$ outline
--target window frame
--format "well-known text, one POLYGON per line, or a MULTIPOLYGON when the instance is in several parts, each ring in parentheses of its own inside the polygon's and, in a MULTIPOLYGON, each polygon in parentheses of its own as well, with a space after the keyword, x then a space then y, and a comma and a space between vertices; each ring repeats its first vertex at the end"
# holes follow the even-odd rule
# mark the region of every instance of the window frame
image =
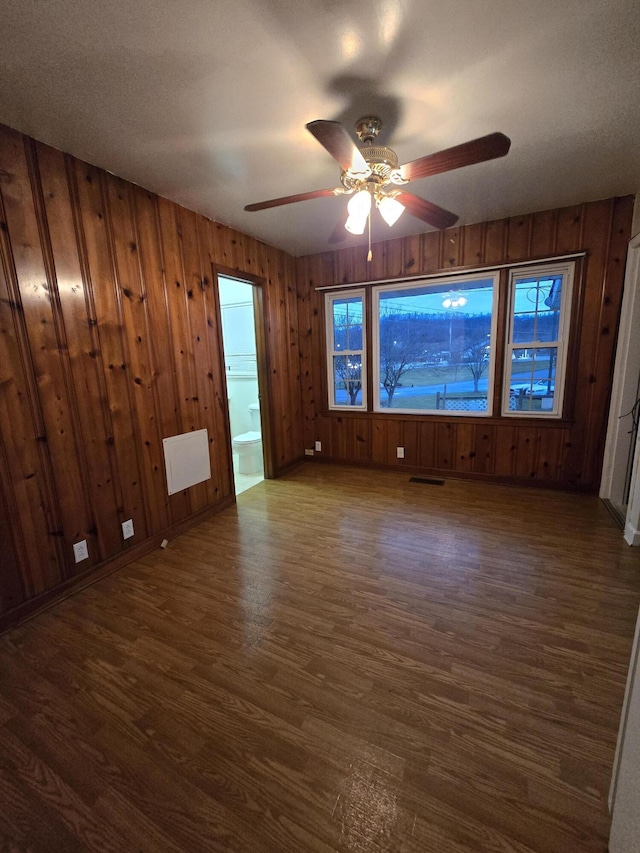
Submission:
POLYGON ((367 333, 366 322, 367 292, 365 287, 326 292, 324 304, 325 314, 325 340, 327 383, 327 398, 329 411, 368 412, 367 389, 367 333), (333 302, 359 298, 362 302, 362 350, 335 350, 334 319, 333 302), (352 405, 348 403, 343 405, 335 403, 335 379, 333 362, 334 356, 356 354, 361 357, 361 403, 357 405, 352 405))
POLYGON ((565 390, 568 365, 568 346, 570 337, 576 263, 572 260, 555 263, 533 264, 529 266, 510 269, 507 285, 507 319, 505 325, 502 401, 500 416, 507 418, 521 418, 559 420, 565 417, 565 390), (562 276, 561 303, 558 321, 558 336, 556 341, 513 342, 513 335, 515 318, 514 305, 517 279, 530 278, 558 277, 562 276), (533 410, 510 410, 511 369, 513 360, 513 350, 522 349, 556 349, 556 369, 554 381, 553 407, 549 409, 533 410))
POLYGON ((523 419, 541 425, 555 426, 571 417, 575 390, 577 324, 582 307, 584 266, 584 251, 568 255, 458 270, 453 274, 443 270, 437 274, 430 274, 316 288, 324 291, 325 367, 324 397, 328 412, 349 413, 357 416, 388 415, 394 417, 436 416, 440 421, 460 417, 472 422, 479 418, 490 418, 495 422, 508 419, 523 419), (382 407, 380 397, 379 333, 379 298, 384 290, 408 290, 413 286, 417 288, 446 285, 447 289, 455 289, 455 284, 490 279, 494 281, 491 328, 490 373, 488 382, 486 411, 461 411, 445 409, 406 409, 382 407), (557 341, 532 342, 536 348, 557 347, 557 356, 553 408, 536 410, 509 410, 513 350, 532 344, 513 343, 515 279, 559 275, 563 277, 563 289, 557 341), (348 350, 359 355, 362 366, 361 404, 335 404, 335 381, 333 371, 333 356, 342 353, 333 350, 333 301, 354 298, 362 299, 362 350, 348 350))
POLYGON ((393 414, 397 416, 410 415, 420 415, 428 417, 493 417, 497 363, 495 344, 490 349, 487 395, 487 407, 485 411, 479 410, 470 411, 441 409, 389 408, 382 406, 380 388, 380 294, 390 290, 407 290, 446 286, 447 291, 475 282, 493 280, 490 341, 495 342, 497 338, 500 285, 499 270, 489 269, 485 271, 475 271, 454 276, 449 275, 438 278, 420 279, 405 283, 401 280, 372 286, 372 312, 371 316, 372 334, 372 370, 373 390, 372 411, 377 414, 393 414))

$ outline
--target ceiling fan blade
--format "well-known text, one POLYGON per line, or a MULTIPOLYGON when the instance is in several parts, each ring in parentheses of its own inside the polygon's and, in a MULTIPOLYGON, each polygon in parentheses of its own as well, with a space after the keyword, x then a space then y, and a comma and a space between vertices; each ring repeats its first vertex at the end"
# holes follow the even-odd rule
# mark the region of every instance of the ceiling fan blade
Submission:
POLYGON ((458 221, 458 216, 426 200, 407 192, 402 191, 397 193, 396 197, 399 202, 404 205, 408 212, 415 217, 439 229, 450 227, 458 221))
POLYGON ((298 202, 318 198, 332 196, 336 194, 334 189, 324 189, 283 197, 277 198, 244 206, 244 211, 257 211, 298 202))
POLYGON ((343 242, 347 238, 348 234, 345 228, 345 221, 340 220, 336 226, 333 230, 328 240, 328 244, 334 244, 343 242))
POLYGON ((511 143, 510 139, 502 133, 496 132, 415 160, 401 166, 401 172, 404 180, 414 180, 470 165, 504 156, 508 153, 511 143))
POLYGON ((317 120, 306 124, 306 128, 339 164, 343 170, 350 170, 360 172, 368 172, 368 167, 364 158, 346 130, 339 122, 326 120, 317 120))

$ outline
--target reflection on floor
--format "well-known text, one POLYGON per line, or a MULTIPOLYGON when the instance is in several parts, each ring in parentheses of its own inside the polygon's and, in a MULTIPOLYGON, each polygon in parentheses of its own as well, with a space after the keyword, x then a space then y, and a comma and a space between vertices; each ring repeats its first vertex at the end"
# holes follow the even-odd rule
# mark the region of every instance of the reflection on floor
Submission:
POLYGON ((237 495, 251 488, 264 480, 264 476, 262 472, 250 475, 238 473, 237 466, 237 462, 234 456, 234 469, 235 489, 236 495, 237 495))

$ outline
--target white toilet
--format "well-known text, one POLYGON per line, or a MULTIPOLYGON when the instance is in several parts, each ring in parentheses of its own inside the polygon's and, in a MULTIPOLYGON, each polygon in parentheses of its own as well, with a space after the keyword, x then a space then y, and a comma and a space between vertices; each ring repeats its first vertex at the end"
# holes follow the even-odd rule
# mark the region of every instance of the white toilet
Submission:
POLYGON ((233 438, 232 443, 233 451, 238 454, 239 459, 238 474, 253 474, 260 473, 263 469, 263 459, 259 403, 249 404, 249 410, 252 429, 233 438))

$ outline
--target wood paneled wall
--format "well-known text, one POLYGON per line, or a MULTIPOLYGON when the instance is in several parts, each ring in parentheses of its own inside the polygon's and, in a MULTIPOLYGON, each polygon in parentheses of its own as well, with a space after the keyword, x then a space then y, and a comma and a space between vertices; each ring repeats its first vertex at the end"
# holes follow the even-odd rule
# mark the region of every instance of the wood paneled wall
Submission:
POLYGON ((11 130, 0 126, 0 613, 6 616, 42 603, 43 597, 135 549, 154 547, 163 536, 232 501, 227 408, 213 265, 263 278, 271 400, 271 428, 276 472, 303 455, 294 258, 11 130), (162 447, 163 437, 206 427, 209 433, 212 479, 170 498, 167 494, 162 447), (76 565, 71 545, 86 538, 90 559, 76 565), (121 521, 133 518, 135 539, 122 540, 121 521))
POLYGON ((364 247, 344 249, 297 259, 298 301, 305 448, 312 448, 315 439, 322 441, 321 458, 337 461, 398 467, 450 476, 463 476, 596 491, 599 483, 625 263, 633 210, 633 197, 622 197, 420 235, 374 245, 373 262, 367 263, 364 247), (577 329, 573 351, 572 416, 561 422, 486 418, 331 412, 327 409, 324 369, 323 295, 314 288, 426 274, 460 268, 529 260, 585 250, 587 254, 578 298, 577 329), (396 446, 405 446, 405 460, 396 460, 396 446))

